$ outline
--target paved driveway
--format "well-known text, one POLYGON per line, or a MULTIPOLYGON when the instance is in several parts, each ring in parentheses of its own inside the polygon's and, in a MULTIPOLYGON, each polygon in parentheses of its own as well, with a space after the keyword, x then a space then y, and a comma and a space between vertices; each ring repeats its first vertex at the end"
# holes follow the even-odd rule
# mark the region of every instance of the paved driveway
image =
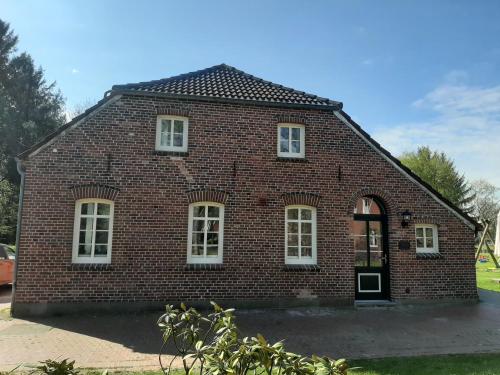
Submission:
MULTIPOLYGON (((330 308, 302 308, 283 310, 247 310, 237 312, 237 322, 245 335, 254 335, 259 332, 272 341, 285 339, 289 350, 305 354, 316 354, 350 358, 459 353, 500 352, 500 293, 481 292, 482 302, 474 305, 404 306, 385 308, 334 309, 330 308)), ((157 353, 162 339, 155 325, 159 313, 147 313, 132 315, 82 315, 26 320, 17 319, 0 321, 0 371, 10 369, 21 363, 32 363, 49 358, 73 358, 80 367, 151 369, 158 368, 157 353)))

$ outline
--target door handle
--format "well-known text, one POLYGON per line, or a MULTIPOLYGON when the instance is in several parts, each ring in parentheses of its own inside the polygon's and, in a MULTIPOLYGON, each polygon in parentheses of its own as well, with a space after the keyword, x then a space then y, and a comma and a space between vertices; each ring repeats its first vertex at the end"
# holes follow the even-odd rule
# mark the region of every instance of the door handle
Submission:
POLYGON ((387 264, 388 258, 387 259, 387 254, 385 254, 381 257, 381 261, 382 260, 384 264, 387 264))

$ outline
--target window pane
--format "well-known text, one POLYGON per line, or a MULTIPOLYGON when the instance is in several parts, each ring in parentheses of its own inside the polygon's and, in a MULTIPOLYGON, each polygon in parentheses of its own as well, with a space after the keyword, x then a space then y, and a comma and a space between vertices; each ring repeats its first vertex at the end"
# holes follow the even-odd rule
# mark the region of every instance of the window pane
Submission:
POLYGON ((423 237, 423 228, 416 228, 416 236, 419 237, 423 237))
POLYGON ((161 133, 161 142, 160 140, 161 145, 168 146, 170 146, 171 140, 171 134, 169 133, 161 133))
POLYGON ((298 233, 298 223, 290 222, 288 224, 288 232, 289 234, 294 233, 298 233))
POLYGON ((92 231, 93 221, 93 219, 91 218, 86 218, 82 217, 80 223, 80 230, 83 230, 92 231))
POLYGON ((294 153, 300 153, 300 142, 298 141, 292 141, 291 144, 291 152, 294 153))
POLYGON ((287 218, 291 220, 297 220, 298 218, 298 209, 288 209, 287 212, 287 218))
POLYGON ((300 129, 298 128, 293 128, 291 129, 292 131, 292 140, 299 141, 300 139, 300 129))
POLYGON ((192 255, 195 256, 199 256, 203 255, 203 246, 192 245, 192 255))
POLYGON ((289 152, 289 145, 288 141, 282 141, 284 140, 280 141, 280 152, 287 153, 285 152, 289 152))
POLYGON ((205 225, 205 221, 203 220, 193 220, 193 231, 198 232, 203 232, 204 230, 205 225))
POLYGON ((107 254, 107 250, 108 246, 106 245, 97 245, 95 246, 94 255, 98 257, 101 256, 106 256, 107 254))
POLYGON ((310 223, 301 223, 301 233, 304 234, 311 234, 312 232, 312 224, 310 223))
POLYGON ((288 248, 288 256, 291 257, 298 257, 298 247, 290 246, 288 248))
POLYGON ((433 229, 431 228, 425 228, 426 237, 432 237, 433 235, 433 229))
POLYGON ((93 215, 94 213, 94 203, 83 203, 81 206, 81 214, 84 215, 93 215))
POLYGON ((280 140, 282 141, 286 140, 288 145, 289 133, 289 128, 285 127, 281 127, 280 130, 280 140))
POLYGON ((207 233, 207 246, 210 245, 218 245, 218 234, 216 233, 207 233))
POLYGON ((207 225, 207 231, 210 232, 218 232, 219 230, 219 221, 217 220, 208 220, 207 225))
POLYGON ((174 134, 173 139, 173 146, 178 147, 182 147, 183 143, 183 134, 174 134))
POLYGON ((373 248, 370 252, 370 267, 381 267, 382 265, 381 256, 382 258, 382 251, 373 250, 373 248))
POLYGON ((100 215, 110 215, 110 206, 109 204, 99 203, 98 205, 97 214, 100 215))
POLYGON ((193 209, 193 217, 204 217, 205 215, 205 206, 194 206, 193 209))
POLYGON ((80 244, 78 250, 78 256, 90 256, 91 254, 91 249, 92 245, 90 244, 88 244, 84 245, 80 244))
POLYGON ((208 217, 217 218, 219 217, 219 207, 213 206, 209 206, 208 209, 208 217))
POLYGON ((428 248, 432 248, 434 247, 433 243, 433 239, 432 237, 428 238, 430 237, 426 238, 426 247, 428 248))
POLYGON ((167 119, 162 119, 161 122, 161 132, 164 133, 171 133, 171 120, 167 119))
POLYGON ((363 267, 363 266, 367 267, 368 265, 367 252, 365 251, 355 251, 355 265, 363 267))
POLYGON ((416 240, 416 244, 417 248, 423 248, 424 246, 424 239, 422 238, 417 238, 416 240))
POLYGON ((310 247, 302 247, 301 250, 301 256, 304 257, 312 257, 312 248, 310 247))
POLYGON ((97 218, 96 227, 97 230, 108 230, 109 228, 109 219, 105 218, 97 218))
POLYGON ((296 234, 289 234, 288 237, 288 246, 298 246, 298 235, 296 234))
POLYGON ((312 211, 309 209, 301 209, 301 219, 304 220, 311 220, 312 218, 312 211))
POLYGON ((218 246, 207 246, 207 256, 217 256, 218 254, 218 246))
POLYGON ((92 231, 80 231, 79 242, 81 244, 91 244, 92 242, 92 231))
POLYGON ((305 246, 309 247, 312 246, 312 236, 310 235, 302 235, 301 238, 301 246, 305 246))
POLYGON ((192 236, 192 244, 195 245, 203 245, 204 243, 204 233, 193 233, 192 236))
POLYGON ((183 133, 183 121, 179 120, 175 120, 174 123, 174 133, 183 133))
POLYGON ((96 232, 96 236, 95 243, 98 244, 107 244, 108 242, 108 231, 98 231, 96 232))

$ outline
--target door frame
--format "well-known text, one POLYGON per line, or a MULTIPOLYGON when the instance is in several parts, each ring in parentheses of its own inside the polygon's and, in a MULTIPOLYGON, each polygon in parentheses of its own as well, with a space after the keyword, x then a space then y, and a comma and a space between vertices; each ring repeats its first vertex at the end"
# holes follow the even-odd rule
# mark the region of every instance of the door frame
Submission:
MULTIPOLYGON (((386 214, 354 214, 352 221, 364 221, 368 227, 370 221, 380 222, 382 237, 382 247, 383 263, 382 267, 366 267, 354 266, 355 288, 355 300, 390 300, 391 296, 390 289, 390 264, 389 249, 388 226, 388 218, 386 214), (359 292, 359 274, 380 274, 379 284, 380 286, 380 292, 359 292)), ((367 229, 367 246, 368 260, 370 256, 369 248, 369 232, 367 229)), ((374 199, 378 205, 382 208, 384 207, 378 200, 374 199)))

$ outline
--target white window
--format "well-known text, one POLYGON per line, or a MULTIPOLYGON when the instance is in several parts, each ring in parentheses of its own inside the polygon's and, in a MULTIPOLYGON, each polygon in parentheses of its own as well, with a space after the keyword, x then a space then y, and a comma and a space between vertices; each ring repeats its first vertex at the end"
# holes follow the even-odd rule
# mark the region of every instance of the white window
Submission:
POLYGON ((416 224, 415 228, 416 242, 416 249, 417 253, 439 253, 438 244, 438 233, 437 226, 433 224, 416 224))
POLYGON ((111 250, 114 206, 112 201, 97 199, 86 199, 76 201, 74 229, 73 252, 72 259, 73 263, 111 263, 111 250))
POLYGON ((188 255, 187 259, 188 263, 222 263, 223 237, 224 213, 224 205, 211 202, 200 202, 189 205, 189 228, 188 233, 189 237, 188 244, 188 255))
POLYGON ((156 150, 165 151, 188 152, 188 119, 184 117, 172 116, 158 116, 157 120, 156 139, 156 150))
POLYGON ((317 260, 316 251, 316 209, 308 206, 287 206, 285 210, 285 264, 316 264, 317 260))
POLYGON ((280 124, 278 127, 278 157, 299 158, 305 158, 305 129, 303 125, 291 124, 280 124))

